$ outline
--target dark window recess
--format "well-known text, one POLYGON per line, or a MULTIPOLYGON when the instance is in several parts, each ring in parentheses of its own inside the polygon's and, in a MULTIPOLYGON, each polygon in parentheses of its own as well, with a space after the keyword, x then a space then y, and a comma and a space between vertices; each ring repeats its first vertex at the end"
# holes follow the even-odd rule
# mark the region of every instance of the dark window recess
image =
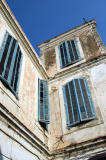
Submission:
POLYGON ((39 78, 38 83, 38 120, 40 124, 43 128, 47 130, 49 121, 49 101, 48 86, 48 81, 44 80, 40 80, 39 78))
POLYGON ((60 50, 59 54, 60 52, 60 67, 62 68, 67 67, 67 66, 75 63, 79 61, 80 59, 79 50, 78 49, 76 40, 74 39, 75 40, 66 41, 62 43, 59 47, 59 52, 60 50))
POLYGON ((64 100, 66 113, 67 123, 68 128, 72 126, 74 126, 78 124, 79 123, 83 123, 83 122, 92 120, 96 118, 96 115, 94 107, 90 93, 87 82, 85 78, 81 78, 79 79, 75 79, 68 83, 64 86, 63 85, 64 100))
POLYGON ((13 94, 17 97, 18 95, 18 93, 19 79, 21 67, 22 55, 18 42, 7 32, 6 33, 4 37, 2 45, 0 51, 0 78, 1 80, 7 88, 11 90, 13 94))

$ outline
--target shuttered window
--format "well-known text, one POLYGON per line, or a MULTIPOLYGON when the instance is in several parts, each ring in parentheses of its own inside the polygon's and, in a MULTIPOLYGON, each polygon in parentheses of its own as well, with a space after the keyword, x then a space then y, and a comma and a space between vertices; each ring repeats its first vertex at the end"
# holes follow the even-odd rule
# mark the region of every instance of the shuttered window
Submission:
POLYGON ((71 64, 73 64, 79 61, 80 59, 79 51, 78 48, 77 44, 76 39, 71 39, 73 40, 66 41, 61 44, 60 44, 59 48, 60 58, 60 67, 63 68, 71 64))
POLYGON ((45 123, 48 124, 49 122, 49 101, 48 86, 48 81, 44 80, 40 80, 39 78, 38 83, 38 118, 39 122, 45 123))
POLYGON ((85 78, 81 78, 83 79, 75 79, 71 81, 64 86, 63 87, 64 98, 66 114, 67 121, 67 125, 68 127, 73 126, 84 121, 88 121, 94 119, 95 119, 96 115, 92 100, 88 86, 87 82, 85 78))
POLYGON ((5 85, 11 90, 16 97, 18 96, 19 79, 21 67, 22 58, 22 54, 18 43, 16 39, 14 39, 7 31, 4 37, 2 45, 0 51, 0 78, 5 85))

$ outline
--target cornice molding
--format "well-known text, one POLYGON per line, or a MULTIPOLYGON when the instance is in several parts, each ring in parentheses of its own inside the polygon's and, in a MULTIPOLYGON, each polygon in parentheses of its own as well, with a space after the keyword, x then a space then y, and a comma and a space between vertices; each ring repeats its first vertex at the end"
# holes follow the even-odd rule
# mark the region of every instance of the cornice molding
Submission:
POLYGON ((49 82, 50 84, 53 83, 58 80, 62 78, 63 79, 67 76, 69 75, 67 74, 73 74, 80 71, 80 70, 84 70, 85 68, 89 68, 99 64, 103 62, 105 60, 106 62, 106 53, 104 54, 100 55, 102 56, 96 57, 93 59, 86 62, 86 61, 78 65, 72 67, 71 65, 68 69, 66 67, 66 70, 61 71, 57 73, 52 77, 49 78, 49 82))
POLYGON ((58 41, 63 39, 69 35, 71 35, 75 33, 76 32, 81 32, 81 30, 83 30, 90 29, 88 28, 94 26, 92 27, 96 28, 96 21, 94 20, 92 20, 84 24, 82 24, 72 29, 61 34, 46 41, 45 41, 38 45, 39 48, 42 49, 40 48, 45 48, 47 44, 48 45, 54 45, 56 41, 57 43, 58 41))
POLYGON ((106 153, 106 136, 103 136, 101 137, 98 138, 98 137, 92 140, 86 141, 80 144, 75 144, 74 146, 74 144, 63 148, 63 149, 54 150, 52 153, 52 155, 54 158, 65 157, 63 156, 70 158, 75 156, 75 158, 77 153, 77 157, 80 156, 80 159, 82 154, 82 157, 91 157, 98 153, 99 152, 98 149, 101 148, 105 148, 100 152, 104 152, 105 151, 106 153), (93 151, 95 152, 92 152, 93 151), (84 154, 85 153, 87 154, 84 154))

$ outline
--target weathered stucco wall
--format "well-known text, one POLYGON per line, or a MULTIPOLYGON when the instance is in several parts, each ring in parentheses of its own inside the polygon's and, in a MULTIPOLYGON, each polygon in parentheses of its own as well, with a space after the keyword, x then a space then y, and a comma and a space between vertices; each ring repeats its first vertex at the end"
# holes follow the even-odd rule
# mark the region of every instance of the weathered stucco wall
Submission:
MULTIPOLYGON (((45 67, 46 68, 49 75, 50 76, 52 76, 58 72, 59 72, 63 69, 60 69, 60 63, 59 50, 58 46, 63 42, 66 40, 68 40, 74 38, 79 38, 79 51, 82 52, 83 56, 82 60, 88 61, 99 56, 103 53, 104 53, 104 47, 103 43, 100 38, 97 32, 95 23, 92 24, 89 24, 89 26, 83 27, 81 29, 67 33, 68 34, 64 33, 63 32, 63 36, 61 35, 53 39, 49 40, 46 42, 45 42, 39 46, 40 50, 40 57, 45 67), (55 52, 54 50, 55 48, 55 52)), ((70 67, 72 66, 74 65, 70 65, 70 67)), ((82 58, 82 55, 81 56, 82 58)))
POLYGON ((39 150, 36 145, 37 144, 32 143, 27 137, 23 137, 26 135, 22 134, 22 132, 17 132, 19 131, 15 128, 13 128, 12 124, 9 124, 9 121, 8 121, 2 117, 0 117, 0 128, 1 126, 2 130, 0 130, 0 160, 21 160, 19 159, 26 160, 31 160, 29 159, 36 160, 46 160, 48 159, 45 153, 39 151, 39 150))
POLYGON ((47 48, 40 52, 40 58, 42 62, 45 67, 45 68, 50 76, 51 75, 52 75, 57 72, 56 59, 55 47, 55 45, 53 49, 53 47, 51 48, 47 48))
POLYGON ((79 69, 74 72, 70 70, 70 72, 65 74, 57 77, 57 78, 52 79, 49 85, 50 87, 50 94, 52 98, 54 94, 56 92, 58 92, 58 93, 54 99, 50 98, 50 104, 51 110, 50 115, 51 119, 50 128, 53 128, 49 131, 51 131, 49 146, 51 150, 56 150, 61 148, 63 150, 68 147, 71 148, 71 146, 76 145, 104 136, 106 136, 106 106, 105 102, 106 92, 106 58, 105 60, 101 60, 98 62, 90 64, 90 66, 83 67, 83 69, 79 69), (69 129, 67 129, 66 120, 64 101, 63 95, 62 86, 73 79, 78 78, 82 78, 80 77, 84 77, 87 79, 88 85, 90 89, 91 94, 94 105, 96 111, 97 119, 86 123, 80 124, 76 126, 69 129), (57 102, 57 98, 59 102, 58 104, 57 102), (58 115, 54 117, 54 115, 58 115), (59 111, 60 108, 60 113, 59 111))
POLYGON ((20 38, 19 38, 11 26, 10 28, 9 26, 5 21, 1 14, 0 17, 0 47, 1 47, 4 35, 7 30, 14 38, 16 38, 19 43, 23 56, 21 73, 20 76, 19 90, 18 97, 20 99, 16 99, 16 97, 12 94, 10 90, 6 88, 2 82, 0 80, 0 103, 7 108, 8 111, 12 113, 15 117, 17 117, 20 122, 24 125, 31 131, 36 135, 37 135, 40 140, 45 144, 47 145, 48 141, 47 142, 48 136, 48 135, 46 131, 45 132, 39 124, 38 121, 38 78, 44 79, 44 78, 40 73, 40 71, 36 68, 34 63, 31 61, 30 54, 28 51, 21 42, 20 38))

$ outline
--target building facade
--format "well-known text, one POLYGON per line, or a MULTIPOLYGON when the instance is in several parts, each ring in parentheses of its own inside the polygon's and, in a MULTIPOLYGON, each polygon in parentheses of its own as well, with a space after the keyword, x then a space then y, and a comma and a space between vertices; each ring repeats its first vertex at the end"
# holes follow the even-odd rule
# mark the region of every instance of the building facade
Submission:
POLYGON ((0 0, 0 5, 0 80, 0 160, 21 160, 19 159, 28 160, 101 160, 106 159, 106 106, 105 102, 106 92, 106 49, 97 31, 95 20, 92 20, 70 30, 39 45, 40 53, 40 59, 37 55, 21 28, 4 0, 0 0))

